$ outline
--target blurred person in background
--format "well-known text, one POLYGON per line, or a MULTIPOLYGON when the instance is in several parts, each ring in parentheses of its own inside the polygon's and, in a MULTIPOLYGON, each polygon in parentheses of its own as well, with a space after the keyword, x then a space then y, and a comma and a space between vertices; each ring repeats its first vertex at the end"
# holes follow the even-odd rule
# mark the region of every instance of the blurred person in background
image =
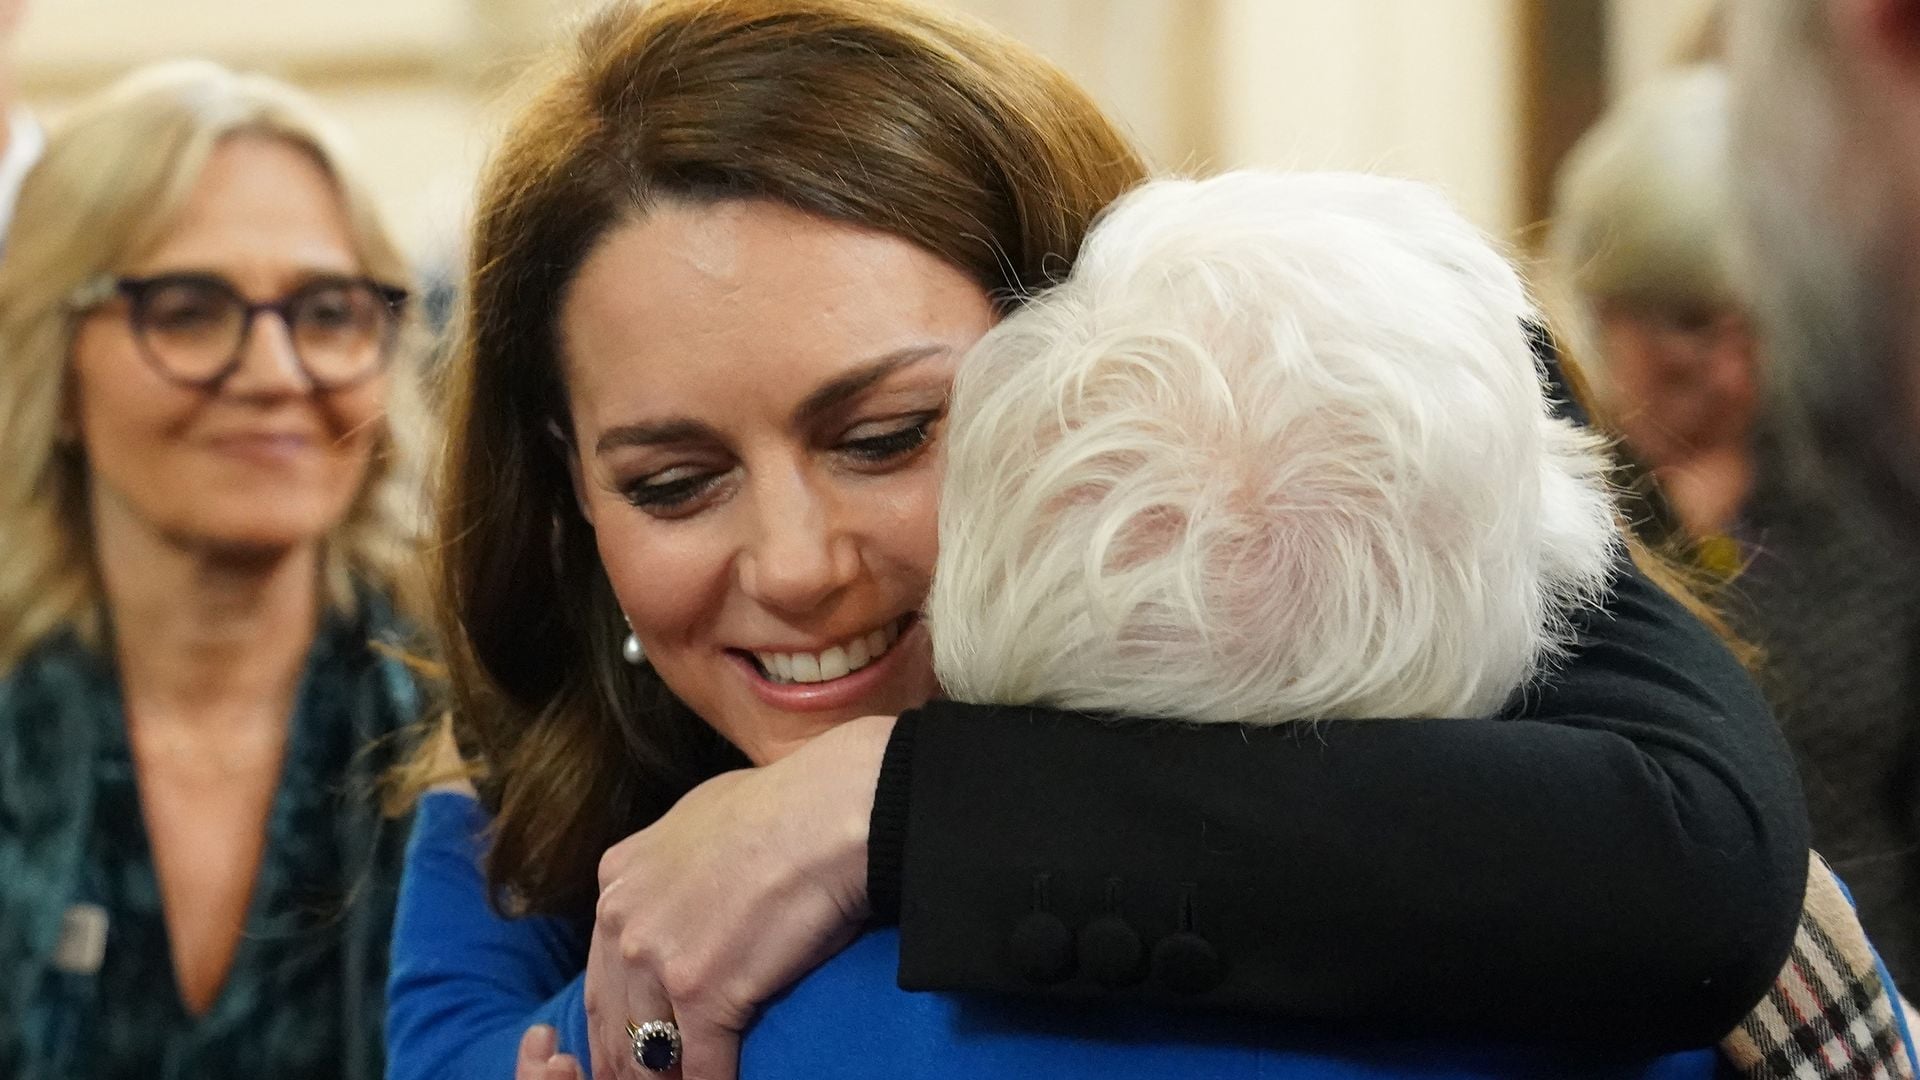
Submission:
POLYGON ((0 246, 4 244, 22 182, 44 149, 44 133, 33 113, 16 102, 15 40, 26 9, 26 0, 0 0, 0 246))
POLYGON ((305 96, 270 80, 188 61, 144 69, 76 107, 25 184, 0 276, 0 608, 0 1073, 10 1078, 378 1078, 387 949, 401 832, 382 821, 371 783, 393 758, 368 748, 419 718, 418 689, 407 669, 372 642, 405 640, 416 507, 408 445, 422 436, 404 317, 408 271, 331 130, 305 96))
POLYGON ((1739 564, 1738 552, 1726 540, 1752 491, 1754 466, 1751 439, 1756 397, 1754 339, 1733 266, 1733 206, 1726 166, 1727 78, 1716 67, 1698 66, 1661 76, 1616 105, 1574 148, 1557 178, 1549 250, 1555 280, 1571 294, 1567 327, 1595 394, 1602 420, 1619 435, 1632 475, 1643 469, 1657 483, 1652 520, 1641 522, 1643 535, 1659 541, 1674 533, 1693 541, 1715 570, 1730 574, 1739 564))
POLYGON ((1908 0, 1746 0, 1729 8, 1733 98, 1732 168, 1743 244, 1742 272, 1759 334, 1765 487, 1750 498, 1749 525, 1758 553, 1740 585, 1760 640, 1771 651, 1767 677, 1799 759, 1817 844, 1853 888, 1865 923, 1899 981, 1920 981, 1920 5, 1908 0))

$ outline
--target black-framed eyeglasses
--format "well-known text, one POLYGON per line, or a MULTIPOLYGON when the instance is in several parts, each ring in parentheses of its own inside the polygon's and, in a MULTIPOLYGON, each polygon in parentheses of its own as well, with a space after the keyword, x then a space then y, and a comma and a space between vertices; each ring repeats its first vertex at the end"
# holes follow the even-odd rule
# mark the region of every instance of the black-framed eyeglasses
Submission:
POLYGON ((310 385, 317 390, 337 390, 352 386, 380 372, 388 362, 408 297, 407 291, 364 278, 333 275, 310 280, 276 302, 252 303, 221 275, 185 272, 142 277, 103 276, 74 293, 70 306, 77 312, 89 311, 117 295, 127 299, 129 323, 140 351, 159 373, 178 384, 206 389, 218 387, 239 367, 255 318, 265 311, 278 315, 287 328, 297 363, 310 385))

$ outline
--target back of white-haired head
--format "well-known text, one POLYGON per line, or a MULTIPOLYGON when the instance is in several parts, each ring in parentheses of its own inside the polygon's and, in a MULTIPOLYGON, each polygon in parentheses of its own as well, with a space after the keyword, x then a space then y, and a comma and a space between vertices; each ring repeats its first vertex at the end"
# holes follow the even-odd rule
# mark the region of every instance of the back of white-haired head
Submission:
POLYGON ((1518 274, 1487 239, 1426 185, 1356 174, 1279 174, 1247 171, 1207 180, 1151 182, 1120 200, 1093 228, 1071 278, 1008 317, 963 360, 953 394, 940 525, 941 552, 928 606, 938 676, 952 697, 1222 722, 1270 723, 1302 718, 1490 714, 1567 641, 1566 613, 1600 596, 1619 541, 1596 442, 1553 416, 1522 325, 1535 312, 1518 274))

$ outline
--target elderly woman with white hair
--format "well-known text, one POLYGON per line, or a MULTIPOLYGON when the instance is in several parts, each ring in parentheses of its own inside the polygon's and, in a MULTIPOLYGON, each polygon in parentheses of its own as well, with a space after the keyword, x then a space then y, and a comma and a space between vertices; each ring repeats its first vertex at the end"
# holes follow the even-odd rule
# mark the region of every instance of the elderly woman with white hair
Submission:
MULTIPOLYGON (((1535 317, 1525 288, 1509 263, 1432 189, 1373 176, 1242 173, 1202 182, 1155 182, 1118 203, 1091 235, 1071 278, 987 335, 957 376, 942 506, 941 559, 929 601, 936 672, 955 699, 1249 725, 1341 718, 1491 716, 1552 667, 1603 597, 1619 546, 1602 439, 1551 412, 1518 323, 1535 317)), ((1769 996, 1720 1046, 1744 1077, 1911 1075, 1916 1067, 1906 1014, 1838 879, 1814 857, 1801 937, 1769 996)))
MULTIPOLYGON (((1534 308, 1513 266, 1430 187, 1365 175, 1245 173, 1203 181, 1156 181, 1117 202, 1092 231, 1071 276, 990 330, 957 369, 949 418, 937 569, 927 604, 935 672, 957 700, 1253 728, 1320 719, 1494 717, 1575 643, 1574 624, 1597 613, 1621 550, 1600 439, 1553 412, 1525 330, 1534 308)), ((904 1076, 1395 1076, 1417 1061, 1426 1076, 1713 1076, 1718 1066, 1711 1047, 1660 1058, 1582 1046, 1512 1046, 1376 1025, 1363 1041, 1302 1026, 1187 1021, 909 994, 893 984, 897 937, 880 931, 832 959, 759 1017, 743 1048, 742 1075, 904 1076)), ((499 924, 446 911, 415 882, 408 907, 432 906, 436 951, 484 953, 499 924), (446 939, 445 927, 488 928, 468 941, 446 939)), ((1128 924, 1116 914, 1081 935, 1080 960, 1121 981, 1128 924)), ((519 1080, 577 1076, 577 1061, 551 1054, 552 1036, 534 1031, 522 1049, 519 1080)), ((566 1046, 586 1040, 579 1000, 565 996, 541 1019, 562 1025, 566 1046)), ((1873 1019, 1887 1032, 1895 1022, 1883 990, 1873 1019)), ((1729 1049, 1744 1066, 1759 1063, 1750 1040, 1729 1049)), ((396 1005, 410 1018, 421 1010, 412 992, 396 1005)))
POLYGON ((1601 597, 1620 547, 1598 439, 1551 412, 1524 327, 1535 312, 1515 269, 1431 188, 1364 175, 1245 173, 1201 182, 1156 182, 1120 201, 1093 232, 1070 279, 1000 324, 968 357, 956 379, 941 518, 941 557, 928 606, 941 685, 956 699, 1247 724, 1323 718, 1492 716, 1572 641, 1570 617, 1601 597))
POLYGON ((146 68, 77 106, 49 137, 44 158, 24 184, 0 273, 0 585, 0 1074, 15 1078, 379 1078, 387 945, 400 850, 398 829, 383 821, 373 782, 393 760, 392 736, 419 718, 419 694, 410 672, 373 642, 405 643, 418 509, 409 449, 424 432, 406 332, 407 269, 334 132, 308 99, 283 84, 196 62, 146 68))

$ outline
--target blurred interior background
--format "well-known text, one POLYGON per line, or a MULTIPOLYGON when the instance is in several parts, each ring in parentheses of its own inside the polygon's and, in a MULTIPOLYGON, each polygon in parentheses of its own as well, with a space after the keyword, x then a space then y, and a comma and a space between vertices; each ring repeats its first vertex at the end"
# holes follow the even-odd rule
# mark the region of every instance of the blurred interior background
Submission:
MULTIPOLYGON (((1558 159, 1607 102, 1704 40, 1706 0, 1024 0, 944 0, 1020 36, 1066 67, 1126 121, 1163 167, 1198 169, 1248 164, 1375 168, 1438 182, 1482 225, 1531 246, 1558 159)), ((592 0, 195 0, 61 0, 30 4, 17 48, 19 93, 43 117, 137 64, 170 56, 197 55, 278 75, 316 92, 354 134, 396 230, 421 263, 444 266, 454 256, 474 177, 528 58, 565 31, 592 0)))

